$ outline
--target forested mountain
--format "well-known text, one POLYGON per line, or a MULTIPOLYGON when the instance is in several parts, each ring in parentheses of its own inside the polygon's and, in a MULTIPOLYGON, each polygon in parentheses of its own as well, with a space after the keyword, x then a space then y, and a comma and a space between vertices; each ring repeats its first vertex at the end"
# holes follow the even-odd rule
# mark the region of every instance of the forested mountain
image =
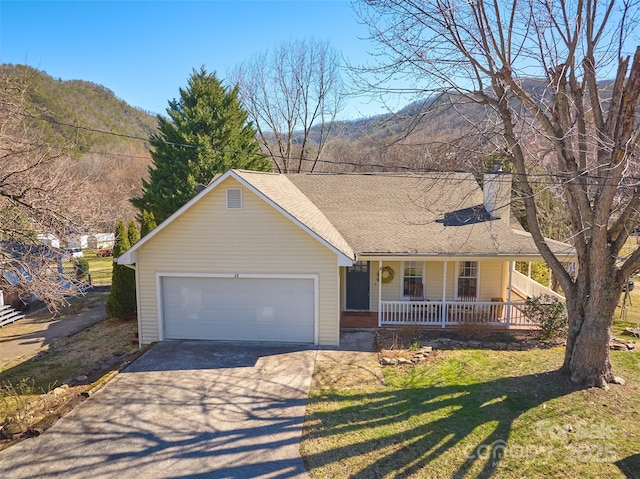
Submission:
POLYGON ((57 150, 51 168, 57 171, 62 165, 68 180, 77 190, 78 211, 70 221, 75 223, 74 229, 81 229, 87 232, 112 231, 119 219, 127 221, 137 213, 128 200, 139 192, 142 177, 147 174, 147 167, 150 163, 147 138, 156 130, 156 119, 153 115, 130 106, 103 86, 80 80, 61 81, 55 79, 43 72, 26 66, 2 64, 0 68, 0 78, 3 90, 3 115, 13 115, 9 104, 20 105, 20 115, 24 126, 21 141, 45 142, 57 150))
MULTIPOLYGON (((68 176, 85 188, 86 217, 82 220, 88 230, 111 230, 119 219, 126 221, 138 213, 128 200, 138 195, 150 161, 147 138, 156 130, 156 117, 129 105, 104 86, 80 80, 63 81, 54 79, 44 72, 22 65, 0 65, 0 77, 21 78, 26 87, 23 92, 16 91, 16 101, 23 101, 29 114, 26 123, 51 143, 68 146, 68 176)), ((488 109, 460 98, 443 96, 413 102, 397 112, 353 121, 338 122, 333 125, 332 132, 315 171, 349 172, 354 171, 472 170, 499 148, 493 141, 499 133, 495 126, 499 124, 488 109)), ((536 95, 544 95, 544 83, 531 81, 525 87, 536 95)))
POLYGON ((98 146, 109 145, 128 140, 117 135, 147 138, 156 128, 155 116, 129 105, 104 86, 81 80, 56 80, 44 72, 22 65, 0 64, 1 74, 22 78, 28 85, 24 99, 28 109, 34 112, 33 127, 41 126, 53 141, 60 143, 67 141, 72 142, 77 153, 86 153, 98 146), (106 131, 115 134, 110 136, 92 130, 106 131))
MULTIPOLYGON (((87 204, 83 228, 95 230, 111 230, 119 219, 126 221, 137 213, 128 200, 138 195, 150 161, 149 146, 146 140, 156 129, 156 118, 148 113, 130 106, 104 86, 81 80, 57 80, 43 72, 24 65, 0 65, 0 78, 19 78, 25 86, 24 92, 16 92, 16 101, 22 101, 30 115, 25 120, 29 127, 51 143, 68 147, 68 174, 72 179, 90 190, 82 200, 87 204)), ((446 98, 415 102, 397 112, 353 121, 336 123, 315 171, 395 171, 429 169, 468 169, 477 164, 480 150, 485 152, 487 139, 477 128, 489 124, 489 115, 482 107, 446 98)))

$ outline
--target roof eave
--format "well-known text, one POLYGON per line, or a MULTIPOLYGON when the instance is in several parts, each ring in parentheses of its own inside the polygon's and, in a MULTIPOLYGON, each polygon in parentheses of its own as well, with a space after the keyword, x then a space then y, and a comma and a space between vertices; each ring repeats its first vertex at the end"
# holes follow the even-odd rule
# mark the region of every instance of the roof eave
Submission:
POLYGON ((337 254, 339 266, 351 266, 355 260, 355 253, 352 251, 343 251, 336 247, 273 201, 248 181, 242 177, 233 170, 229 170, 215 179, 201 192, 184 205, 127 251, 120 255, 117 261, 118 264, 125 265, 135 264, 137 261, 137 250, 170 224, 185 211, 228 178, 232 177, 255 194, 272 206, 278 211, 290 219, 301 228, 331 250, 337 254))
MULTIPOLYGON (((541 253, 518 253, 514 252, 498 253, 477 253, 471 252, 467 253, 453 252, 434 253, 420 252, 358 252, 356 256, 358 260, 369 259, 378 259, 396 261, 406 258, 411 260, 420 259, 424 259, 451 260, 476 258, 481 259, 498 259, 506 261, 538 261, 543 260, 541 253)), ((556 257, 562 261, 575 261, 576 258, 575 253, 555 253, 556 257)))

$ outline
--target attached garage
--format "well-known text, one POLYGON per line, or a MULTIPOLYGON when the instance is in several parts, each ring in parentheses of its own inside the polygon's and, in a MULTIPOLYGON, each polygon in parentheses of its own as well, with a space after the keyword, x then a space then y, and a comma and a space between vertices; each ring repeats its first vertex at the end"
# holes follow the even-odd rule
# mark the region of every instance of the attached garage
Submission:
POLYGON ((164 339, 188 339, 317 343, 316 322, 316 286, 317 278, 313 275, 286 276, 244 275, 160 275, 158 279, 160 292, 160 326, 163 330, 164 339))
POLYGON ((355 254, 347 242, 323 214, 286 176, 268 173, 231 170, 217 178, 206 188, 118 258, 118 264, 131 265, 136 273, 139 344, 144 345, 157 341, 183 339, 306 343, 325 346, 339 345, 340 337, 340 267, 353 265, 355 254))

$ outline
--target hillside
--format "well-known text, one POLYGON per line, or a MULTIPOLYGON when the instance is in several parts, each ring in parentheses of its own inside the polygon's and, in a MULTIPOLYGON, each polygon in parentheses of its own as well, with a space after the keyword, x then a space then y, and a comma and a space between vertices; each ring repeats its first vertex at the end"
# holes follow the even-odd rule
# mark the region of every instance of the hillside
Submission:
POLYGON ((130 106, 106 87, 82 80, 63 81, 54 79, 44 72, 22 65, 1 64, 0 69, 4 97, 24 107, 23 123, 27 129, 22 132, 23 139, 46 143, 55 147, 62 147, 65 154, 57 157, 52 171, 62 167, 69 182, 74 184, 78 192, 78 202, 85 206, 72 219, 76 226, 87 232, 113 231, 117 220, 129 221, 138 212, 129 204, 129 199, 139 193, 142 178, 147 174, 147 168, 151 161, 147 140, 156 128, 156 117, 130 106))
MULTIPOLYGON (((90 230, 112 230, 117 219, 127 221, 138 213, 127 200, 140 194, 141 182, 151 161, 146 139, 156 130, 156 117, 127 104, 106 87, 82 80, 61 81, 28 66, 0 65, 0 74, 22 77, 28 86, 24 99, 33 113, 28 120, 29 126, 45 134, 47 141, 61 145, 72 145, 69 176, 81 180, 93 192, 86 202, 92 205, 92 213, 84 220, 90 230)), ((482 106, 453 97, 442 97, 415 101, 397 112, 351 121, 337 122, 315 171, 347 172, 353 171, 458 170, 468 171, 478 167, 483 159, 495 151, 496 145, 491 142, 498 133, 495 116, 482 106)), ((544 95, 544 85, 531 80, 525 87, 535 94, 544 95)))
POLYGON ((126 140, 115 135, 125 135, 146 138, 156 129, 156 117, 132 107, 115 96, 113 92, 101 85, 81 80, 64 81, 55 79, 43 72, 24 65, 1 64, 0 67, 2 75, 21 77, 28 85, 26 100, 28 109, 34 112, 33 126, 41 125, 56 143, 74 142, 77 153, 85 153, 98 146, 112 145, 126 140), (108 131, 114 135, 105 135, 91 130, 108 131), (78 125, 79 129, 68 125, 78 125))

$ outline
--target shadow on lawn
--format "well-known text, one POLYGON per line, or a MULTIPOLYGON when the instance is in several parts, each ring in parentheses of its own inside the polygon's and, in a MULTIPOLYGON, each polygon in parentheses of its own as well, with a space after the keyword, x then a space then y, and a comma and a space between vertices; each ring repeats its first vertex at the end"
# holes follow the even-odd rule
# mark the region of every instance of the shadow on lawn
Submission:
POLYGON ((456 447, 479 427, 491 423, 497 424, 491 433, 478 442, 460 450, 463 457, 453 463, 450 477, 465 477, 478 462, 483 467, 476 477, 483 478, 491 477, 502 458, 514 421, 528 410, 549 400, 576 391, 566 378, 557 372, 543 374, 504 378, 477 384, 454 386, 409 387, 378 393, 342 396, 338 394, 312 399, 311 402, 328 400, 339 403, 342 399, 357 406, 350 406, 329 413, 317 412, 307 416, 306 420, 312 424, 319 422, 322 426, 304 430, 305 439, 312 439, 317 435, 327 438, 335 435, 381 427, 408 420, 412 416, 432 414, 438 418, 428 422, 417 422, 415 427, 384 435, 375 440, 362 440, 357 443, 306 456, 308 470, 353 456, 372 453, 379 454, 376 460, 350 477, 362 478, 383 477, 396 474, 406 477, 419 471, 442 454, 456 447), (385 454, 380 451, 388 447, 393 448, 392 452, 385 454))
POLYGON ((619 468, 625 475, 628 479, 634 479, 640 477, 640 453, 624 458, 616 462, 616 464, 619 468))

